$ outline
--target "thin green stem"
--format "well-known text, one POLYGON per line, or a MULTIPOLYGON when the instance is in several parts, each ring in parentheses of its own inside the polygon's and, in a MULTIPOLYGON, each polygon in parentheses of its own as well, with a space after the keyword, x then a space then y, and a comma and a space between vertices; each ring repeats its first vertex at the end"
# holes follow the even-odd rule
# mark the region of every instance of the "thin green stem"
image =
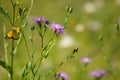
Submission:
MULTIPOLYGON (((27 20, 28 18, 33 5, 33 0, 31 0, 30 6, 27 14, 25 23, 24 24, 23 26, 24 28, 27 22, 27 20)), ((31 61, 31 57, 29 51, 27 44, 26 38, 25 37, 24 32, 22 32, 25 43, 25 44, 27 51, 28 56, 30 61, 31 61)))
POLYGON ((33 29, 31 32, 31 38, 32 50, 32 57, 31 57, 33 60, 34 56, 34 50, 35 52, 34 45, 33 34, 33 29))
POLYGON ((41 49, 43 48, 44 42, 43 44, 44 38, 42 34, 41 39, 41 49))
MULTIPOLYGON (((31 67, 31 71, 33 75, 34 78, 35 78, 34 65, 33 66, 34 61, 33 63, 35 50, 34 46, 35 48, 34 43, 33 34, 33 30, 31 30, 31 38, 32 50, 31 63, 32 64, 31 67)), ((33 80, 34 80, 34 79, 33 79, 33 80)))
POLYGON ((64 24, 64 28, 66 28, 67 27, 68 19, 73 10, 73 8, 71 7, 66 7, 66 16, 64 24))
POLYGON ((13 0, 11 0, 12 7, 14 5, 13 0))
MULTIPOLYGON (((20 30, 23 32, 21 32, 25 43, 25 46, 27 50, 27 54, 30 62, 32 62, 32 58, 33 54, 31 57, 28 46, 27 43, 28 45, 26 38, 24 34, 24 30, 20 30)), ((20 26, 24 28, 23 29, 26 27, 27 21, 28 18, 33 5, 33 0, 31 0, 30 3, 30 5, 26 16, 26 20, 22 23, 24 24, 20 26)), ((33 67, 31 65, 31 69, 33 76, 34 74, 33 67)), ((27 76, 26 79, 27 80, 27 76)), ((33 43, 32 42, 32 44, 33 44, 33 43)))
POLYGON ((27 43, 27 41, 25 37, 24 32, 22 32, 22 34, 25 44, 25 46, 27 50, 27 54, 30 61, 31 61, 31 58, 29 50, 27 43))
POLYGON ((14 55, 12 53, 11 58, 11 66, 12 70, 11 75, 11 80, 13 80, 13 65, 14 55))
POLYGON ((41 37, 41 48, 45 47, 44 46, 44 42, 42 41, 44 41, 44 37, 46 32, 46 27, 44 27, 44 29, 43 33, 41 37))
POLYGON ((75 49, 74 49, 72 53, 65 58, 67 59, 62 59, 64 60, 60 62, 54 69, 50 70, 44 78, 43 80, 46 80, 48 76, 54 72, 59 68, 65 63, 71 59, 74 58, 75 54, 76 52, 77 54, 78 48, 77 48, 75 49))
POLYGON ((44 27, 43 37, 44 37, 47 30, 47 29, 48 28, 44 27))
POLYGON ((11 2, 13 9, 13 21, 12 25, 14 26, 15 20, 15 14, 16 10, 15 12, 16 4, 14 4, 13 0, 11 0, 11 2))
POLYGON ((13 25, 14 27, 15 19, 15 10, 16 4, 11 3, 13 4, 13 25))
POLYGON ((39 63, 37 68, 34 74, 35 75, 33 79, 34 80, 39 69, 41 65, 42 61, 44 57, 42 56, 40 59, 40 63, 39 63))
POLYGON ((33 5, 33 0, 31 0, 30 6, 29 9, 27 16, 27 19, 29 15, 33 5))
POLYGON ((41 46, 41 50, 43 47, 43 39, 44 37, 42 33, 42 27, 40 26, 37 27, 38 33, 41 39, 41 44, 40 42, 41 46))
POLYGON ((33 0, 31 0, 30 5, 28 11, 26 15, 26 19, 21 27, 25 28, 24 27, 26 26, 28 18, 32 8, 33 4, 33 0))
MULTIPOLYGON (((57 37, 54 35, 53 35, 49 42, 47 46, 45 47, 44 48, 41 53, 41 55, 38 61, 37 59, 37 62, 39 62, 36 70, 35 71, 35 76, 37 74, 39 69, 41 65, 47 57, 50 50, 52 48, 56 41, 57 37)), ((36 64, 37 64, 37 63, 36 62, 36 64)))
POLYGON ((12 47, 11 60, 11 66, 12 72, 10 74, 11 77, 10 80, 13 80, 13 67, 14 61, 13 63, 14 59, 14 53, 13 55, 14 47, 14 40, 12 40, 12 47))
POLYGON ((66 58, 65 60, 61 61, 55 68, 49 71, 46 75, 43 80, 46 80, 50 74, 54 73, 57 69, 61 67, 65 62, 67 62, 66 58))
POLYGON ((64 25, 66 29, 67 26, 68 18, 70 14, 68 13, 66 15, 65 22, 64 25))
MULTIPOLYGON (((10 80, 13 80, 13 69, 14 61, 13 63, 14 59, 14 53, 13 55, 14 47, 14 40, 12 40, 12 46, 11 59, 11 66, 12 72, 10 74, 10 80)), ((11 0, 11 2, 13 9, 13 21, 12 25, 13 25, 12 27, 16 26, 13 24, 15 24, 15 13, 16 11, 15 10, 16 4, 14 4, 13 0, 11 0)))

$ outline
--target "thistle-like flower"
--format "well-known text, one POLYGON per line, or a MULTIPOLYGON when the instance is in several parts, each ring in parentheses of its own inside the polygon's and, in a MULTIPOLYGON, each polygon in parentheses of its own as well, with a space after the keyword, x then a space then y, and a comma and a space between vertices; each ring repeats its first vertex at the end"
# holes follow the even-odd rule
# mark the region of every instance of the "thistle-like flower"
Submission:
POLYGON ((60 80, 58 79, 65 80, 69 80, 69 76, 65 73, 63 72, 59 72, 61 73, 57 73, 54 75, 55 79, 56 80, 60 80))
POLYGON ((50 29, 55 31, 56 34, 62 34, 64 29, 64 27, 63 27, 59 24, 52 23, 50 26, 50 29))
POLYGON ((34 22, 38 24, 40 27, 42 22, 46 25, 44 26, 46 26, 50 24, 49 20, 46 19, 42 17, 36 17, 34 20, 34 22))
POLYGON ((100 80, 102 77, 107 75, 106 71, 104 70, 95 70, 97 71, 93 71, 88 74, 93 77, 97 80, 100 80))
POLYGON ((65 73, 61 72, 60 75, 60 77, 64 80, 69 80, 69 76, 65 73))

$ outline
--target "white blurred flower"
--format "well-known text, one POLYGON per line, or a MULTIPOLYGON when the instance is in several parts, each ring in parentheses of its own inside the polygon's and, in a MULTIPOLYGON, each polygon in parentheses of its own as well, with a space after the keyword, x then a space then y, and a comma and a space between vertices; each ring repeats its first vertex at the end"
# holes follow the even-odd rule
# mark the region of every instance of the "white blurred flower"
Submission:
POLYGON ((85 58, 81 58, 80 61, 81 63, 85 63, 86 64, 91 63, 91 58, 87 57, 83 57, 85 58))
POLYGON ((89 13, 90 14, 95 12, 96 11, 96 7, 94 3, 90 2, 86 2, 88 3, 85 3, 84 8, 85 12, 89 13))
POLYGON ((73 46, 75 41, 73 39, 70 35, 64 35, 59 42, 59 47, 63 48, 67 48, 73 46))
POLYGON ((83 32, 84 30, 84 25, 82 24, 78 24, 75 26, 75 30, 78 32, 83 32))
POLYGON ((105 1, 103 0, 94 0, 94 1, 96 5, 97 9, 103 8, 105 4, 104 5, 105 1))
POLYGON ((115 2, 119 7, 120 5, 120 0, 115 0, 115 2))
POLYGON ((92 21, 92 20, 88 22, 87 25, 88 29, 91 30, 96 31, 101 29, 102 25, 101 23, 97 21, 92 21))
POLYGON ((53 63, 51 59, 49 57, 43 64, 42 66, 45 68, 49 68, 53 66, 53 63))

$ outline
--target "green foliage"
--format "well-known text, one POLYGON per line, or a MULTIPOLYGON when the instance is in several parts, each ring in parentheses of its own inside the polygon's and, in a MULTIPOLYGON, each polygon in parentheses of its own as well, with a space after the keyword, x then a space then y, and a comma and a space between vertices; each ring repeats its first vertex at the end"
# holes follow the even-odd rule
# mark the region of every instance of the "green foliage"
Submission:
POLYGON ((4 16, 6 20, 12 24, 12 19, 11 18, 5 10, 4 12, 4 10, 1 6, 0 9, 0 13, 4 16))
POLYGON ((25 65, 22 71, 22 79, 26 78, 30 71, 31 66, 31 62, 29 62, 29 63, 25 65))
MULTIPOLYGON (((120 78, 118 74, 120 73, 119 65, 120 61, 119 59, 120 57, 120 34, 119 36, 120 30, 120 22, 119 18, 120 12, 119 8, 120 4, 115 2, 116 0, 111 1, 99 0, 74 0, 76 1, 68 0, 50 0, 52 1, 46 0, 47 1, 41 0, 10 0, 5 2, 5 0, 0 0, 0 18, 2 14, 2 19, 7 20, 2 22, 4 30, 3 31, 5 37, 7 31, 12 27, 20 27, 21 29, 18 40, 9 39, 5 40, 3 44, 2 41, 4 39, 2 34, 0 34, 2 37, 0 45, 2 51, 0 57, 2 56, 3 61, 0 61, 0 66, 2 66, 10 75, 11 80, 15 79, 16 80, 53 80, 56 72, 66 71, 70 76, 70 80, 94 80, 88 75, 90 71, 97 69, 105 69, 109 74, 105 77, 99 80, 119 80, 120 78), (64 26, 64 30, 66 29, 65 35, 67 34, 74 38, 74 45, 79 47, 79 53, 77 47, 71 53, 71 48, 73 49, 73 45, 70 47, 64 48, 68 40, 66 42, 62 47, 58 47, 57 39, 58 41, 62 40, 62 37, 59 38, 60 35, 55 34, 55 31, 52 31, 48 28, 51 26, 47 26, 43 23, 39 24, 34 24, 35 21, 30 21, 36 16, 42 16, 46 17, 50 20, 50 24, 53 21, 62 23, 64 26), (90 57, 93 61, 89 64, 83 64, 79 63, 79 59, 85 56, 90 57), (65 12, 65 6, 73 6, 71 7, 67 7, 65 12), (4 49, 2 50, 2 46, 4 43, 4 49), (118 18, 115 23, 113 21, 118 18), (34 7, 32 5, 34 1, 34 7), (6 22, 10 22, 7 25, 6 22), (78 52, 79 54, 75 54, 78 52)), ((1 70, 0 79, 3 79, 4 76, 1 76, 3 72, 1 70)), ((0 23, 1 26, 1 20, 0 23)))
POLYGON ((0 59, 0 64, 4 69, 10 73, 12 72, 12 67, 11 69, 10 65, 8 65, 5 61, 1 61, 0 59))

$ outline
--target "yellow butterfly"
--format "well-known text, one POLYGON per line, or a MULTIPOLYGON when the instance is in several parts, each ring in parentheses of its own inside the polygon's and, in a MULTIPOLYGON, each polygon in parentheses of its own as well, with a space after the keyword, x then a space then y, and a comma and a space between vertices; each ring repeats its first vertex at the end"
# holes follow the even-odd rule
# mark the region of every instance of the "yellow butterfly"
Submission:
POLYGON ((18 40, 19 38, 19 34, 21 30, 19 27, 15 27, 17 28, 12 28, 12 30, 11 30, 6 34, 5 39, 9 39, 18 40))

